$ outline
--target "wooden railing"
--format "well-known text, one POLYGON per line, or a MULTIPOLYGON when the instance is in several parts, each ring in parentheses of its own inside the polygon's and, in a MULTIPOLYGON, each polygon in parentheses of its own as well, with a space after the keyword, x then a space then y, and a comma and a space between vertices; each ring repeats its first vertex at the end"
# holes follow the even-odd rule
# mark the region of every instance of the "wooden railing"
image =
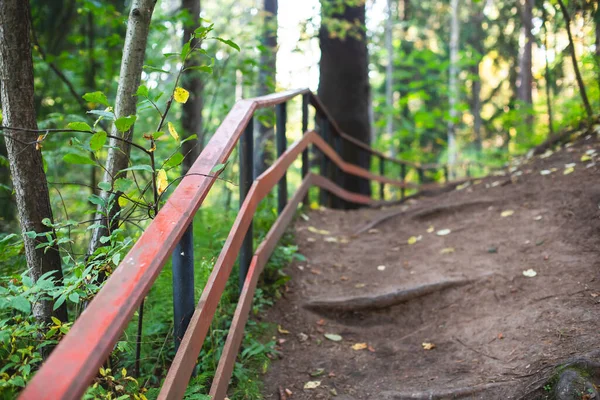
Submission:
MULTIPOLYGON (((406 182, 406 168, 415 168, 422 177, 422 171, 429 167, 392 158, 345 134, 340 129, 316 96, 308 90, 296 90, 237 102, 215 133, 188 173, 139 239, 21 394, 23 400, 58 399, 76 399, 82 396, 118 341, 136 309, 141 304, 170 255, 178 244, 191 253, 191 240, 181 240, 190 232, 193 218, 217 178, 211 171, 220 164, 226 163, 236 144, 240 140, 240 210, 195 309, 189 311, 189 292, 175 299, 175 314, 183 324, 174 328, 186 334, 175 344, 178 348, 159 395, 159 399, 179 399, 183 397, 220 299, 236 259, 239 254, 241 294, 210 392, 215 400, 224 399, 244 332, 258 277, 301 202, 306 202, 309 188, 316 186, 323 192, 345 201, 360 204, 371 204, 376 201, 370 197, 345 190, 334 181, 343 174, 380 183, 380 201, 384 193, 384 185, 391 185, 400 189, 418 189, 420 185, 406 182), (278 157, 274 164, 256 179, 252 177, 253 116, 256 110, 276 106, 276 137, 278 157), (278 208, 280 215, 256 251, 252 247, 252 220, 258 204, 278 184, 278 208), (286 150, 286 134, 287 102, 297 96, 302 96, 302 138, 286 150), (378 157, 380 161, 380 175, 374 174, 367 169, 344 161, 339 152, 341 139, 351 143, 371 157, 378 157), (287 200, 286 171, 298 156, 302 156, 302 182, 291 199, 287 200), (320 176, 309 172, 309 145, 319 150, 322 155, 320 176), (384 177, 384 167, 387 161, 401 166, 401 179, 384 177), (308 105, 314 106, 321 133, 308 129, 308 105), (330 180, 325 176, 327 171, 335 171, 330 180)), ((179 273, 193 275, 193 261, 189 257, 178 260, 179 273)))

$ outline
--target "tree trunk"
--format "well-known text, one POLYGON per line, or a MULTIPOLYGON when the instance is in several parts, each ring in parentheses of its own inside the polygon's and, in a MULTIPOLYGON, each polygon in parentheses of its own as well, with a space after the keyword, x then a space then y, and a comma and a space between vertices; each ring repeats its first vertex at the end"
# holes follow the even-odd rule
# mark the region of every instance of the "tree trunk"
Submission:
POLYGON ((458 53, 460 32, 459 23, 459 0, 451 0, 451 26, 450 49, 449 87, 448 91, 449 101, 449 109, 450 119, 448 123, 448 161, 450 178, 454 178, 454 166, 457 160, 456 127, 456 121, 458 117, 458 113, 457 106, 459 93, 458 86, 458 53))
MULTIPOLYGON (((146 46, 152 14, 157 0, 133 0, 129 17, 121 64, 120 75, 115 104, 115 114, 117 118, 136 114, 136 106, 137 98, 135 94, 140 84, 142 70, 146 46)), ((127 142, 111 138, 109 144, 109 150, 106 163, 106 170, 103 178, 104 182, 111 182, 118 177, 123 177, 127 174, 120 171, 128 167, 131 146, 127 142)), ((109 218, 104 217, 98 212, 96 218, 101 220, 101 226, 93 230, 88 252, 91 256, 97 248, 101 247, 100 237, 109 235, 111 222, 109 218)), ((133 137, 133 126, 124 134, 120 133, 114 126, 110 134, 129 140, 133 137)), ((109 213, 114 216, 119 205, 115 204, 109 213)), ((106 200, 110 195, 102 190, 101 197, 106 200)))
MULTIPOLYGON (((387 17, 385 31, 385 46, 387 55, 386 76, 386 112, 387 114, 386 129, 385 133, 391 137, 394 135, 394 113, 393 90, 393 64, 394 60, 393 49, 393 17, 392 0, 387 0, 387 17)), ((391 149, 393 157, 395 154, 395 148, 393 145, 391 149)))
MULTIPOLYGON (((32 129, 37 129, 34 99, 34 86, 32 56, 29 32, 30 28, 28 2, 21 0, 1 0, 0 5, 0 92, 4 125, 32 129)), ((37 141, 37 134, 5 130, 4 133, 19 139, 18 141, 6 137, 6 144, 22 233, 33 231, 38 233, 47 232, 55 239, 55 233, 41 222, 45 219, 53 220, 46 177, 43 168, 41 152, 31 143, 37 141)), ((24 235, 25 252, 28 270, 32 279, 36 281, 45 273, 54 272, 54 277, 60 285, 63 278, 60 255, 57 245, 46 249, 35 249, 40 240, 30 238, 24 235)), ((53 312, 53 301, 44 300, 34 305, 33 310, 35 317, 42 322, 49 322, 52 315, 63 321, 67 321, 67 311, 65 303, 53 312)))
MULTIPOLYGON (((182 117, 181 121, 183 130, 182 137, 186 138, 194 134, 197 134, 197 139, 186 141, 181 147, 181 153, 185 157, 182 166, 182 174, 185 175, 201 152, 204 142, 202 122, 203 123, 202 111, 203 109, 203 83, 199 71, 191 70, 183 74, 181 79, 182 85, 190 94, 188 101, 182 107, 182 117)), ((181 5, 181 9, 187 11, 191 19, 190 24, 184 24, 183 45, 189 41, 198 25, 200 13, 200 0, 182 0, 181 5)), ((197 65, 197 59, 193 56, 200 53, 195 53, 190 56, 186 62, 186 66, 197 65)))
POLYGON ((552 103, 551 78, 551 74, 549 65, 548 52, 548 33, 547 18, 547 14, 543 6, 543 16, 544 36, 545 70, 545 85, 547 105, 549 132, 550 136, 554 136, 553 113, 552 107, 552 103))
MULTIPOLYGON (((318 94, 323 103, 340 127, 342 131, 368 145, 370 141, 369 100, 368 56, 365 30, 365 5, 354 7, 345 6, 340 14, 328 11, 335 0, 321 0, 322 20, 319 36, 321 52, 320 67, 320 79, 318 94), (353 25, 352 29, 343 38, 338 31, 332 33, 328 29, 327 19, 335 19, 344 20, 353 25)), ((370 155, 349 143, 344 143, 342 149, 342 156, 345 161, 359 165, 366 169, 370 168, 370 155)), ((346 189, 353 192, 369 195, 371 191, 369 181, 352 176, 348 176, 343 182, 338 182, 346 189)))
POLYGON ((570 17, 567 8, 562 0, 557 0, 565 20, 566 28, 569 41, 569 47, 571 55, 573 66, 583 103, 587 113, 588 119, 590 123, 593 117, 593 112, 590 105, 587 95, 584 83, 579 69, 572 35, 570 27, 570 17))
MULTIPOLYGON (((277 21, 278 9, 278 0, 264 0, 264 16, 261 43, 262 46, 260 59, 258 93, 259 96, 265 95, 274 92, 276 88, 276 77, 277 33, 278 25, 277 21)), ((273 159, 273 155, 268 153, 269 143, 274 139, 274 114, 272 110, 268 109, 258 114, 264 117, 263 122, 256 118, 257 130, 254 163, 254 176, 257 176, 264 172, 273 159)))
POLYGON ((533 105, 532 98, 533 79, 532 70, 532 56, 534 37, 532 32, 533 24, 532 20, 533 16, 533 6, 534 0, 523 0, 521 11, 522 26, 521 31, 521 40, 523 43, 522 51, 520 57, 519 68, 518 97, 520 101, 526 105, 527 109, 523 111, 527 112, 524 118, 525 124, 524 126, 527 132, 531 132, 533 127, 533 120, 532 109, 533 105))
POLYGON ((475 10, 471 18, 473 32, 471 38, 471 45, 477 53, 475 62, 471 69, 472 81, 471 106, 471 112, 474 118, 473 127, 475 137, 474 140, 475 149, 480 152, 482 148, 482 125, 481 109, 482 105, 481 96, 481 83, 480 64, 483 57, 485 34, 483 27, 484 15, 483 10, 486 4, 475 4, 472 0, 470 6, 475 10))

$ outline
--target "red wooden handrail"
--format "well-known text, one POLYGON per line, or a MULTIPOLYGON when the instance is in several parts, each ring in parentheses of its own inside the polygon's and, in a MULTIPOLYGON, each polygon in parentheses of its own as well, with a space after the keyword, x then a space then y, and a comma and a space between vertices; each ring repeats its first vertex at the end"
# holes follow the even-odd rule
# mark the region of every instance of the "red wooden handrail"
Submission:
MULTIPOLYGON (((217 130, 201 154, 152 222, 53 352, 21 394, 20 398, 26 400, 80 398, 113 348, 135 311, 150 289, 168 258, 218 177, 210 173, 216 165, 225 163, 256 110, 284 103, 298 95, 307 95, 317 112, 328 117, 339 135, 375 155, 400 164, 416 165, 387 157, 341 132, 319 100, 307 88, 237 102, 217 130)), ((346 173, 403 188, 417 188, 418 186, 376 175, 363 168, 347 163, 315 132, 308 132, 254 182, 212 272, 163 386, 160 398, 182 398, 221 295, 245 234, 259 202, 278 181, 296 157, 311 144, 316 146, 346 173)), ((227 342, 225 351, 211 393, 224 394, 239 344, 257 278, 283 231, 292 218, 293 212, 310 186, 318 186, 348 201, 365 204, 374 203, 371 198, 346 191, 324 177, 309 174, 263 242, 255 253, 227 342)))

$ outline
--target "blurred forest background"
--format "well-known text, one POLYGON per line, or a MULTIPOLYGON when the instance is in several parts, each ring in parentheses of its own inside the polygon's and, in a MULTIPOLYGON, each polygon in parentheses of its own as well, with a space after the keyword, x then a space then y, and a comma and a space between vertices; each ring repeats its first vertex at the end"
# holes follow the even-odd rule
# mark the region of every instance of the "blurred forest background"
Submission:
MULTIPOLYGON (((66 332, 147 225, 153 214, 186 172, 237 100, 306 86, 322 95, 328 108, 340 106, 327 97, 360 90, 369 122, 359 138, 385 154, 417 163, 450 163, 454 177, 465 173, 463 166, 470 161, 497 168, 552 137, 592 127, 600 105, 600 7, 595 0, 341 0, 279 1, 275 0, 159 1, 153 6, 140 85, 133 89, 137 103, 133 113, 120 115, 114 111, 131 1, 97 0, 30 0, 27 19, 31 24, 29 47, 33 58, 36 153, 41 152, 51 213, 40 223, 46 228, 32 231, 18 224, 19 206, 9 167, 12 160, 3 139, 0 150, 0 396, 11 399, 26 384, 50 349, 66 332), (130 132, 134 145, 126 162, 129 175, 108 183, 104 177, 112 144, 107 141, 112 124, 116 132, 130 132), (61 257, 53 273, 29 274, 35 268, 27 254, 27 240, 36 240, 37 252, 51 250, 61 257), (115 202, 120 207, 118 229, 97 233, 102 227, 99 209, 115 202), (340 49, 349 44, 356 45, 335 63, 320 48, 340 49), (44 300, 52 311, 36 311, 36 304, 44 300)), ((145 302, 143 335, 137 336, 138 315, 89 392, 89 398, 153 398, 174 354, 170 270, 167 266, 145 302)), ((239 166, 234 162, 228 164, 196 219, 195 229, 196 285, 198 297, 234 219, 238 201, 238 188, 226 181, 237 181, 239 166)), ((257 320, 250 321, 242 352, 234 373, 233 399, 260 398, 260 376, 276 352, 269 334, 275 327, 257 320)), ((187 393, 197 399, 209 386, 237 299, 237 282, 232 281, 200 357, 199 371, 187 393)), ((287 278, 281 269, 294 258, 303 259, 288 237, 273 256, 255 300, 254 314, 274 302, 287 278)), ((274 113, 266 110, 256 120, 255 175, 264 170, 274 158, 274 113)), ((272 198, 261 205, 255 235, 263 238, 277 214, 272 198)), ((288 110, 289 143, 301 136, 299 99, 288 110)), ((300 163, 288 178, 293 186, 300 182, 300 163)), ((343 120, 343 110, 333 114, 343 120)), ((443 179, 442 173, 428 179, 443 179)))

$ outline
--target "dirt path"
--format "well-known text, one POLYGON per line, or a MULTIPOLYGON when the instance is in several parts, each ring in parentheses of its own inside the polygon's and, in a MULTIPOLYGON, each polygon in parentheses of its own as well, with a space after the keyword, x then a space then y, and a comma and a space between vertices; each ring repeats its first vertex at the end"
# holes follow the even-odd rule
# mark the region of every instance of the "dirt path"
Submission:
POLYGON ((580 161, 585 152, 600 145, 590 138, 550 156, 533 159, 514 172, 512 183, 509 177, 489 177, 469 187, 432 198, 422 199, 388 209, 364 209, 356 211, 315 210, 294 225, 298 244, 307 261, 289 266, 289 290, 267 316, 282 327, 278 336, 281 358, 274 362, 265 379, 265 399, 280 399, 280 389, 293 392, 289 399, 396 399, 461 398, 486 399, 545 398, 543 389, 534 392, 560 362, 600 349, 600 177, 596 166, 585 168, 591 161, 580 161), (371 221, 395 211, 404 212, 359 235, 352 235, 371 221), (422 287, 431 288, 412 295, 402 291, 422 287), (567 163, 576 163, 573 173, 563 174, 567 163), (341 341, 331 341, 324 335, 331 333, 341 336, 341 341), (532 269, 537 275, 527 278, 523 272, 532 269), (541 170, 558 169, 545 176, 541 170), (407 244, 412 236, 420 240, 407 244), (436 347, 427 351, 428 343, 436 347))

